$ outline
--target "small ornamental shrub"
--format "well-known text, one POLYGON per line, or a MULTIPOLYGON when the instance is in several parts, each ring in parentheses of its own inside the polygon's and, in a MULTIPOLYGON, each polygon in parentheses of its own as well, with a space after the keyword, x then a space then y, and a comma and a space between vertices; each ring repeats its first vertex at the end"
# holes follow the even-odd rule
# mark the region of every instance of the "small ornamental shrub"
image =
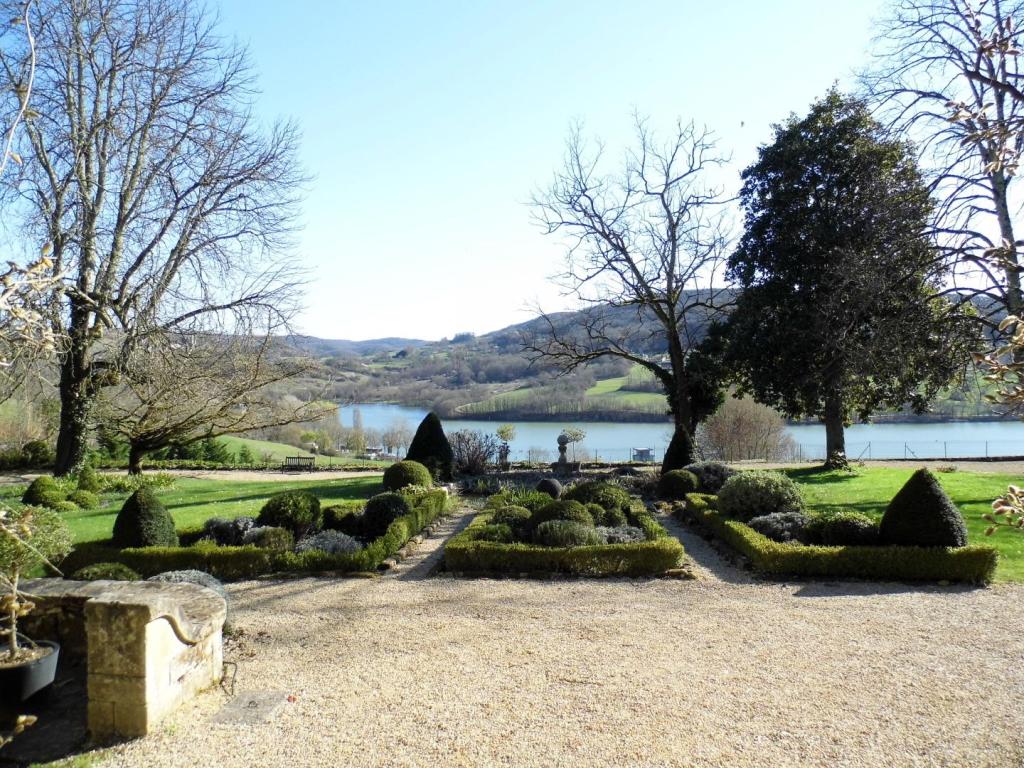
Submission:
POLYGON ((587 510, 592 516, 595 522, 595 525, 607 527, 614 527, 626 525, 628 521, 626 514, 619 508, 606 509, 595 503, 589 503, 585 505, 587 510))
POLYGON ((97 509, 100 505, 100 500, 98 494, 85 490, 78 490, 71 493, 68 497, 68 501, 72 502, 83 509, 97 509))
POLYGON ((418 486, 428 488, 432 486, 433 482, 430 471, 422 464, 416 461, 404 460, 391 465, 384 472, 382 484, 385 491, 396 491, 409 486, 418 486))
POLYGON ((618 486, 605 481, 587 481, 574 486, 563 493, 562 498, 566 500, 578 501, 583 504, 595 503, 606 510, 616 509, 623 510, 628 509, 632 498, 627 491, 618 486))
POLYGON ((812 521, 810 531, 813 542, 828 546, 865 546, 879 544, 879 524, 869 516, 853 511, 845 510, 822 515, 812 521))
POLYGON ((296 538, 301 538, 321 528, 323 523, 323 515, 318 498, 308 491, 294 490, 278 493, 270 497, 258 514, 256 524, 262 526, 282 527, 291 531, 296 538))
POLYGON ((581 523, 562 519, 554 519, 542 523, 536 528, 533 541, 544 546, 559 547, 570 547, 599 545, 604 543, 604 539, 592 525, 589 526, 581 523))
POLYGON ((444 431, 439 417, 435 413, 429 412, 418 427, 407 453, 406 460, 418 462, 427 468, 435 480, 446 482, 452 481, 454 457, 453 451, 444 431))
POLYGON ((412 510, 409 502, 403 495, 393 492, 386 492, 373 497, 367 502, 363 515, 364 535, 369 538, 376 538, 385 533, 389 525, 400 517, 410 514, 412 510))
POLYGON ((314 550, 325 552, 329 554, 350 554, 358 551, 362 546, 351 536, 336 530, 324 530, 300 540, 295 546, 295 551, 299 553, 314 550))
POLYGON ((118 548, 143 547, 177 547, 178 539, 172 517, 150 488, 144 486, 130 496, 123 505, 115 520, 112 539, 113 544, 118 548))
POLYGON ((26 466, 36 468, 50 466, 55 462, 55 451, 44 441, 36 440, 25 443, 22 450, 26 466))
POLYGON ((538 511, 532 514, 530 524, 534 531, 543 523, 555 520, 569 521, 592 527, 594 526, 594 521, 592 516, 580 502, 562 499, 562 500, 553 501, 538 511))
POLYGON ((606 544, 619 544, 636 543, 645 541, 646 537, 643 530, 637 527, 626 525, 621 525, 617 526, 598 526, 596 530, 606 544))
POLYGON ((523 507, 509 505, 498 509, 491 515, 490 522, 494 525, 505 525, 509 527, 514 534, 521 535, 529 529, 532 513, 527 509, 523 507))
POLYGON ((112 562, 101 562, 77 570, 69 577, 71 580, 82 581, 112 580, 119 581, 137 581, 142 578, 137 572, 122 563, 112 562))
POLYGON ((293 549, 295 544, 294 537, 286 528, 267 526, 254 526, 245 531, 242 541, 242 545, 250 545, 265 549, 280 551, 288 551, 293 549))
POLYGON ((724 463, 715 461, 706 461, 688 465, 684 469, 694 474, 698 480, 700 493, 717 494, 726 481, 731 477, 737 474, 737 470, 732 469, 724 463))
POLYGON ((478 541, 485 541, 501 543, 512 543, 515 539, 512 528, 506 524, 492 524, 494 523, 477 527, 473 531, 474 539, 478 541))
POLYGON ((753 518, 778 513, 803 511, 803 501, 796 483, 787 476, 777 471, 743 471, 726 481, 718 495, 718 509, 727 516, 744 522, 753 518))
POLYGON ((489 510, 511 505, 524 507, 532 512, 536 512, 551 503, 552 499, 548 494, 539 491, 531 490, 509 489, 507 488, 489 497, 485 505, 489 510))
POLYGON ((657 490, 659 497, 666 500, 683 500, 687 494, 697 492, 699 488, 699 481, 697 475, 685 469, 677 469, 665 473, 659 478, 657 490))
POLYGON ((909 546, 932 547, 964 547, 967 543, 967 532, 965 523, 959 510, 944 491, 935 476, 925 468, 916 471, 890 502, 881 520, 879 528, 880 538, 883 543, 909 546))
POLYGON ((86 465, 79 473, 77 479, 77 486, 78 490, 97 494, 102 491, 102 485, 99 477, 95 469, 90 465, 86 465))
POLYGON ((807 542, 807 529, 810 519, 802 513, 794 512, 781 512, 752 518, 747 524, 753 529, 770 539, 779 542, 807 542))
POLYGON ((76 512, 80 510, 80 507, 72 501, 68 500, 56 501, 50 508, 57 512, 68 514, 76 512))
POLYGON ((536 491, 547 495, 552 499, 558 499, 562 493, 562 485, 556 478, 544 478, 539 481, 535 487, 536 491))
POLYGON ((21 500, 23 504, 31 506, 39 506, 53 508, 57 503, 66 500, 66 494, 56 479, 50 476, 44 475, 33 480, 24 493, 21 500))
POLYGON ((255 519, 250 517, 239 517, 232 520, 216 517, 207 520, 204 525, 204 535, 220 546, 238 546, 242 544, 246 532, 256 525, 255 519))

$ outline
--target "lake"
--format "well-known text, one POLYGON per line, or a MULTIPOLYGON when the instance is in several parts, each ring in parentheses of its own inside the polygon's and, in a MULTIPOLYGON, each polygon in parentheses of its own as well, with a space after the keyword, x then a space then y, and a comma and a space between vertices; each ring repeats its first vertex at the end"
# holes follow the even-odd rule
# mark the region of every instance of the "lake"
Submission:
MULTIPOLYGON (((852 459, 913 458, 958 458, 1024 455, 1024 423, 1016 421, 985 421, 981 422, 902 423, 856 424, 846 430, 847 455, 852 459)), ((511 444, 513 460, 549 461, 557 457, 556 439, 563 426, 576 426, 587 432, 582 444, 589 456, 602 460, 623 461, 631 459, 631 449, 653 449, 656 459, 660 460, 671 436, 671 424, 600 422, 507 422, 447 419, 443 421, 446 431, 469 429, 492 433, 500 423, 513 423, 517 433, 511 444)), ((353 409, 359 408, 365 429, 384 430, 397 421, 404 421, 413 431, 426 414, 424 409, 389 404, 373 403, 347 406, 339 410, 339 418, 344 426, 352 427, 353 409)), ((824 458, 825 434, 823 425, 788 425, 787 430, 799 447, 800 455, 807 459, 824 458)))

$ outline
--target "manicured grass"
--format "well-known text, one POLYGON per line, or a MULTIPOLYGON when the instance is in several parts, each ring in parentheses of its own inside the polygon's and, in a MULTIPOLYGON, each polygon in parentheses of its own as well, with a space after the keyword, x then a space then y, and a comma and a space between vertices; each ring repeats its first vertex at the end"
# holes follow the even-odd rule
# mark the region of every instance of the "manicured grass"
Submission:
MULTIPOLYGON (((261 462, 268 456, 272 463, 283 462, 285 457, 303 456, 307 457, 314 454, 287 444, 273 442, 233 436, 224 436, 217 439, 236 455, 243 446, 247 446, 256 461, 261 462)), ((383 462, 368 460, 355 459, 350 456, 332 457, 316 455, 316 466, 329 466, 341 464, 348 466, 356 465, 369 467, 386 466, 392 462, 387 461, 383 462)))
MULTIPOLYGON (((997 581, 1024 582, 1024 534, 1003 529, 990 537, 983 536, 988 524, 981 517, 990 510, 991 501, 1004 492, 1008 484, 1024 484, 1024 477, 1006 474, 959 472, 935 473, 943 487, 960 509, 965 519, 971 544, 986 544, 996 547, 1001 555, 996 577, 997 581)), ((900 468, 872 467, 857 468, 854 474, 803 468, 785 470, 801 487, 811 510, 847 508, 879 518, 891 499, 914 471, 916 467, 900 468)))
MULTIPOLYGON (((358 478, 281 482, 224 481, 213 479, 180 478, 173 488, 157 489, 156 493, 171 513, 178 529, 200 525, 207 519, 215 516, 229 518, 246 515, 255 517, 261 507, 272 494, 287 490, 300 489, 312 491, 324 505, 339 501, 368 498, 381 490, 379 475, 358 478)), ((104 540, 110 537, 116 515, 128 494, 103 494, 103 506, 99 509, 79 511, 65 515, 76 544, 104 540)), ((0 496, 9 500, 18 500, 24 488, 6 487, 0 496)))

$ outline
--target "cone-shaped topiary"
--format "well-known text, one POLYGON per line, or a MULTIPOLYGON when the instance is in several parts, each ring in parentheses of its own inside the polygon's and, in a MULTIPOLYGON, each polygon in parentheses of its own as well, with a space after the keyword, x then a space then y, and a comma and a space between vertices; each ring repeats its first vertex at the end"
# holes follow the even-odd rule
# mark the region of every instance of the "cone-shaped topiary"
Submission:
POLYGON ((444 482, 452 480, 453 462, 453 452, 450 444, 445 434, 439 417, 431 411, 421 422, 409 447, 406 460, 419 462, 427 468, 435 480, 444 482))
POLYGON ((890 502, 881 520, 879 531, 881 541, 886 544, 928 547, 961 547, 967 545, 967 532, 965 523, 959 510, 944 491, 935 476, 923 468, 916 471, 890 502))
POLYGON ((384 471, 382 484, 385 491, 396 491, 409 486, 431 487, 433 483, 430 471, 422 464, 416 461, 404 460, 390 466, 384 471))
POLYGON ((66 495, 56 480, 50 476, 44 475, 33 480, 26 490, 22 497, 22 503, 31 506, 38 506, 50 508, 55 508, 58 503, 66 499, 66 495))
POLYGON ((115 520, 112 539, 114 545, 120 548, 158 546, 178 546, 178 540, 172 517, 150 488, 144 485, 127 499, 115 520))

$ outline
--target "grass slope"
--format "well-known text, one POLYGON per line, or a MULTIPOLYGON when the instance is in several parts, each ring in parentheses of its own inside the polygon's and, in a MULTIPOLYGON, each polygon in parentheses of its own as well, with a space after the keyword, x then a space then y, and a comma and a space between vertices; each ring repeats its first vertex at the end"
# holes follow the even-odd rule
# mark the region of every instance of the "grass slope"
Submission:
MULTIPOLYGON (((988 525, 981 516, 989 511, 992 500, 1003 493, 1009 483, 1024 484, 1024 478, 1015 475, 991 473, 954 472, 937 474, 940 483, 960 509, 966 521, 970 543, 992 545, 998 549, 1001 556, 996 576, 999 581, 1024 582, 1024 534, 1002 529, 989 538, 983 535, 988 525)), ((892 498, 916 468, 857 468, 856 473, 832 472, 804 468, 784 470, 801 486, 810 510, 852 509, 879 519, 892 498)))

